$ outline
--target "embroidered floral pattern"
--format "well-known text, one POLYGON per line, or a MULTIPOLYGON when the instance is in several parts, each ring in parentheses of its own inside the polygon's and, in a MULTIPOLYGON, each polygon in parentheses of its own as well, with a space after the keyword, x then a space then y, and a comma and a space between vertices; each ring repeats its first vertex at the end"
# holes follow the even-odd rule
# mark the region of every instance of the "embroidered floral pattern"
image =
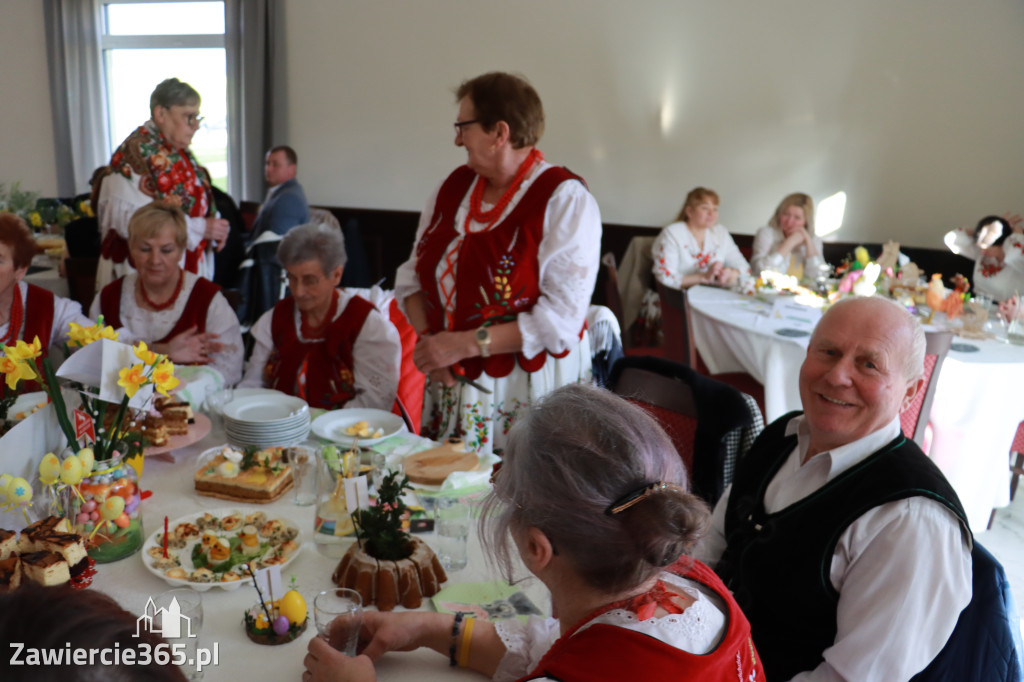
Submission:
MULTIPOLYGON (((516 263, 510 254, 506 252, 500 259, 491 276, 493 285, 490 294, 481 287, 482 302, 475 303, 475 307, 479 312, 478 317, 482 318, 482 325, 487 326, 502 322, 515 321, 517 312, 527 303, 524 299, 513 300, 513 294, 509 280, 516 263)), ((516 244, 514 238, 510 244, 516 244)))

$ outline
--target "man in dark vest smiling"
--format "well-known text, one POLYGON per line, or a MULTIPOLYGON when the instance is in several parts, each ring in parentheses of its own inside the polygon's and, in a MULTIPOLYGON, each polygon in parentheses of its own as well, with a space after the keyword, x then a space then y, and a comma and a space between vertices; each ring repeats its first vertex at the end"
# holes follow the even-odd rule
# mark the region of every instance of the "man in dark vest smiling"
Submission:
POLYGON ((896 303, 880 298, 849 298, 834 305, 822 318, 812 336, 799 379, 803 413, 788 414, 768 426, 738 466, 733 482, 715 508, 712 531, 698 556, 715 567, 751 622, 753 637, 769 680, 829 681, 842 680, 899 682, 911 679, 941 652, 972 595, 971 535, 958 497, 936 466, 901 432, 899 414, 923 388, 925 338, 919 323, 896 303))

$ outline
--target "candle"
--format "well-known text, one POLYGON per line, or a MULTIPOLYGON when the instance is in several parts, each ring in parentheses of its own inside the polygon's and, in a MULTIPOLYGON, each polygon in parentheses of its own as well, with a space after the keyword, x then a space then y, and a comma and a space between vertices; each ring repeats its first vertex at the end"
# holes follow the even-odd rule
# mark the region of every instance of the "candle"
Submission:
POLYGON ((168 517, 165 515, 164 522, 163 550, 163 557, 168 559, 168 553, 167 549, 168 543, 168 517))

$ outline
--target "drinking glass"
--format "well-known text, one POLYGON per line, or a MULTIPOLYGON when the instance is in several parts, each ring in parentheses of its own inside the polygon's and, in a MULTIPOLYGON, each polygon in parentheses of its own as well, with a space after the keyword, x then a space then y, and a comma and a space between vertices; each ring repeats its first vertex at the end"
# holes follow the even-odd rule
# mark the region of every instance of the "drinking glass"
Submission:
POLYGON ((289 461, 292 470, 294 490, 294 504, 301 506, 313 505, 317 499, 317 447, 310 445, 301 445, 287 449, 291 454, 289 461))
POLYGON ((328 642, 333 648, 350 656, 355 656, 362 622, 362 602, 358 592, 345 588, 336 588, 321 592, 314 598, 314 619, 320 637, 328 642))
POLYGON ((446 571, 458 571, 464 569, 468 562, 468 539, 471 523, 471 514, 469 505, 462 499, 454 497, 438 497, 435 501, 434 512, 436 539, 435 553, 446 571))
POLYGON ((201 594, 189 588, 174 588, 154 597, 153 631, 162 635, 172 646, 172 650, 176 656, 181 649, 180 645, 184 645, 185 662, 179 668, 188 680, 198 681, 203 679, 204 673, 197 670, 197 654, 200 632, 203 620, 203 610, 201 594), (179 645, 176 650, 173 645, 179 645))

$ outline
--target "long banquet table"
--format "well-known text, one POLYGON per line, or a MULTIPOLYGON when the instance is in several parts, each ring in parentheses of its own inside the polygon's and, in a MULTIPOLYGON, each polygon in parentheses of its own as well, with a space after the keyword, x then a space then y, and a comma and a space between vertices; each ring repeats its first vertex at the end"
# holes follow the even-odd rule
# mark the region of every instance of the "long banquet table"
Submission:
MULTIPOLYGON (((247 639, 242 624, 243 613, 258 600, 255 589, 247 584, 229 592, 216 587, 202 593, 204 616, 199 646, 210 649, 215 641, 219 650, 219 665, 205 668, 205 680, 277 680, 300 679, 308 642, 316 633, 312 612, 313 598, 318 592, 333 587, 330 577, 339 559, 323 556, 313 547, 314 506, 295 506, 290 493, 276 502, 265 505, 244 505, 196 495, 192 479, 198 455, 207 449, 226 443, 222 428, 216 419, 211 433, 199 442, 176 451, 174 463, 147 457, 140 487, 153 493, 143 504, 144 523, 147 537, 162 526, 165 514, 171 520, 203 510, 228 507, 252 511, 264 511, 272 518, 287 518, 295 522, 302 531, 303 544, 298 555, 283 571, 283 581, 287 584, 293 575, 309 609, 309 624, 305 633, 296 641, 276 646, 257 645, 247 639)), ((91 587, 113 596, 129 612, 142 615, 147 599, 172 587, 146 570, 140 553, 113 563, 99 565, 91 587)), ((446 659, 432 651, 424 650, 386 655, 377 665, 378 679, 420 681, 481 678, 468 670, 450 668, 446 659)), ((494 579, 487 569, 474 531, 470 534, 468 567, 451 575, 447 583, 484 581, 494 579)), ((532 580, 523 588, 540 609, 548 608, 547 592, 538 581, 532 580)), ((433 533, 419 535, 429 544, 433 543, 433 533)), ((425 599, 423 609, 430 610, 429 601, 425 599)))
MULTIPOLYGON (((933 432, 929 454, 950 481, 964 505, 973 531, 985 531, 992 509, 1009 504, 1009 452, 1018 425, 1024 418, 1024 348, 993 340, 957 339, 942 367, 929 420, 933 432)), ((764 385, 766 420, 771 421, 788 412, 801 409, 798 381, 799 369, 805 356, 809 336, 787 336, 797 327, 792 320, 771 318, 771 303, 714 287, 696 286, 687 291, 693 337, 699 353, 712 374, 741 371, 748 373, 764 385)))

